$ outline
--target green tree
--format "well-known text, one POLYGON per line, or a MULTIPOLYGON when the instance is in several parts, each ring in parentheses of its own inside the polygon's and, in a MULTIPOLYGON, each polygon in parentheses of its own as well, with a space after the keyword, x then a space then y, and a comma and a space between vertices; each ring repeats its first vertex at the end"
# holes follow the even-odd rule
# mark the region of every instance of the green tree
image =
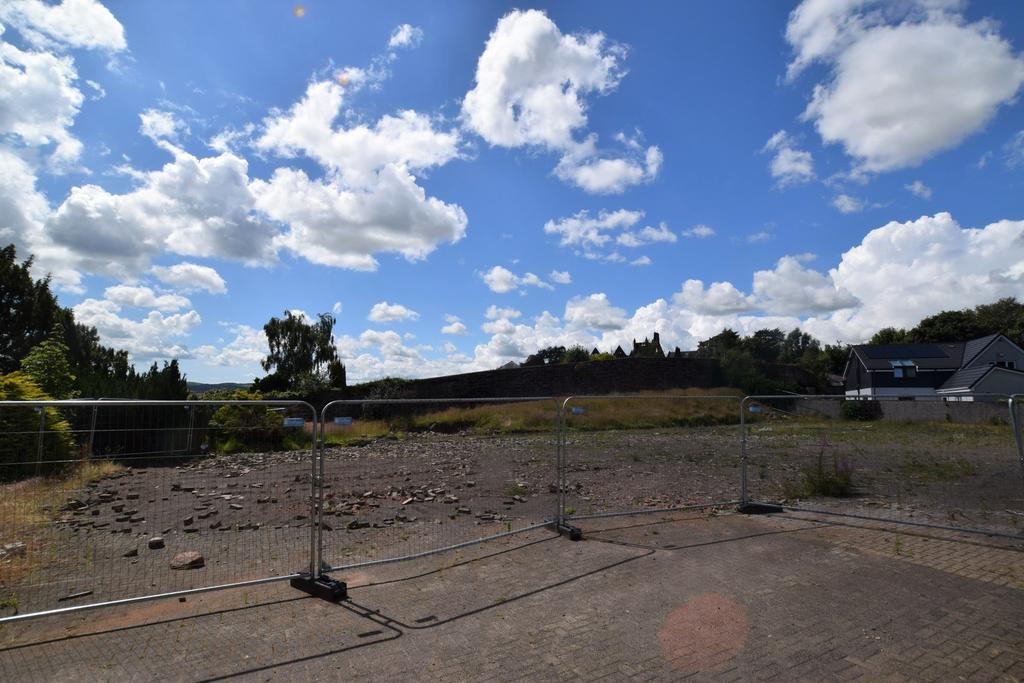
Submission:
POLYGON ((907 331, 903 329, 892 327, 885 327, 875 333, 868 342, 870 344, 892 344, 905 343, 909 341, 907 331))
POLYGON ((785 336, 780 355, 780 361, 787 363, 797 363, 808 362, 804 359, 808 354, 817 355, 820 351, 820 342, 809 334, 801 331, 799 328, 795 328, 785 336))
POLYGON ((0 250, 0 318, 3 322, 0 326, 0 373, 12 372, 19 367, 21 359, 25 357, 31 349, 46 339, 59 316, 59 306, 49 287, 49 277, 37 281, 31 276, 32 257, 19 264, 14 245, 9 245, 0 250))
POLYGON ((767 362, 777 362, 783 349, 783 343, 786 338, 784 333, 779 329, 760 329, 742 340, 742 347, 748 351, 755 359, 767 362))
POLYGON ((590 353, 583 347, 579 345, 574 345, 566 350, 560 361, 562 363, 570 363, 585 362, 591 360, 590 353))
POLYGON ((724 329, 722 332, 704 341, 698 343, 697 353, 698 357, 705 358, 721 358, 725 351, 738 348, 741 344, 741 339, 739 335, 731 329, 724 329))
POLYGON ((1019 345, 1024 343, 1024 305, 1011 296, 992 303, 979 305, 974 310, 978 325, 987 334, 1002 333, 1019 345))
POLYGON ((719 359, 724 377, 728 385, 752 394, 771 393, 773 386, 761 371, 757 362, 748 351, 738 348, 731 348, 722 353, 719 359))
POLYGON ((306 322, 303 317, 295 315, 290 311, 286 311, 283 318, 273 317, 263 328, 268 341, 269 353, 260 365, 272 375, 261 382, 261 387, 274 386, 289 390, 297 389, 301 385, 308 385, 311 381, 323 385, 332 379, 340 379, 345 377, 344 369, 339 360, 332 334, 335 318, 329 314, 319 314, 317 322, 306 322))
POLYGON ((552 346, 540 350, 533 354, 529 355, 522 365, 527 366, 531 366, 553 364, 561 363, 567 349, 563 346, 552 346))
POLYGON ((977 316, 972 309, 953 311, 943 311, 935 315, 923 319, 912 329, 908 333, 908 340, 919 343, 949 342, 964 341, 980 337, 991 333, 980 325, 977 316))
POLYGON ((34 381, 45 393, 54 398, 61 399, 73 398, 76 393, 75 379, 68 356, 68 347, 64 342, 62 325, 57 321, 51 330, 50 336, 32 348, 21 361, 21 370, 34 381))

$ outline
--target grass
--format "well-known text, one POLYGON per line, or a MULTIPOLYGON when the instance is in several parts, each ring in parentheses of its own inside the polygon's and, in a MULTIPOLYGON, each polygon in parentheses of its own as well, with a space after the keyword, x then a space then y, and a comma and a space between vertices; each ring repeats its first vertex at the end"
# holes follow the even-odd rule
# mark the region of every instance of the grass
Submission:
POLYGON ((901 474, 918 479, 934 481, 955 481, 976 474, 977 470, 975 465, 963 458, 924 461, 913 456, 909 461, 903 462, 899 468, 901 474))
POLYGON ((955 447, 1000 448, 1012 443, 1012 430, 1009 426, 986 423, 952 423, 941 421, 884 420, 867 423, 863 422, 802 417, 790 419, 774 419, 770 418, 757 421, 749 426, 752 435, 794 439, 792 443, 809 438, 819 438, 823 432, 827 432, 830 444, 855 444, 861 446, 882 444, 945 450, 955 447))
POLYGON ((0 544, 22 542, 26 544, 26 550, 24 554, 0 560, 0 586, 9 586, 17 582, 20 577, 43 563, 43 553, 52 550, 44 547, 47 529, 65 503, 68 496, 88 483, 124 470, 124 466, 105 460, 88 460, 80 463, 62 476, 36 477, 12 483, 0 485, 0 544))

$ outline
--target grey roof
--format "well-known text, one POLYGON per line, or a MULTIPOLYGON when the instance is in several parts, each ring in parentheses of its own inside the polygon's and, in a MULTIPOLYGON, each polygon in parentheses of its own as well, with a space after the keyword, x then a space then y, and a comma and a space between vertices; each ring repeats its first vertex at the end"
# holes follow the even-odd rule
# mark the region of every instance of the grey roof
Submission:
POLYGON ((969 390, 986 375, 996 367, 987 365, 978 367, 959 370, 944 383, 937 391, 969 390))
POLYGON ((962 365, 967 365, 993 341, 1000 336, 998 333, 970 341, 966 343, 963 358, 962 365))
POLYGON ((960 368, 964 352, 965 343, 928 343, 918 344, 854 345, 853 350, 866 368, 870 370, 888 370, 892 368, 891 361, 898 360, 913 360, 918 368, 925 369, 954 370, 960 368))

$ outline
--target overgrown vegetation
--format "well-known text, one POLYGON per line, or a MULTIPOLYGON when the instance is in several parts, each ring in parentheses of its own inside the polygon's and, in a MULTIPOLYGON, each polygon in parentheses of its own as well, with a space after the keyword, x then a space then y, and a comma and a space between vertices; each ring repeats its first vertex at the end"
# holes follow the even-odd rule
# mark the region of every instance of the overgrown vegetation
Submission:
POLYGON ((840 405, 840 413, 843 419, 854 421, 869 421, 880 420, 883 416, 882 408, 880 402, 871 400, 865 401, 857 400, 855 401, 843 401, 840 405))
POLYGON ((961 457, 950 459, 924 459, 912 456, 909 461, 904 461, 900 466, 900 473, 906 476, 921 480, 936 481, 954 481, 977 474, 977 467, 967 460, 961 457))
MULTIPOLYGON (((72 457, 74 447, 71 427, 57 409, 50 407, 41 410, 33 407, 11 407, 0 410, 0 465, 0 481, 9 481, 28 476, 54 473, 64 468, 72 457)), ((29 401, 50 399, 31 378, 20 371, 0 376, 0 400, 29 401)))
MULTIPOLYGON (((244 451, 265 451, 296 450, 310 447, 312 436, 303 429, 284 427, 285 411, 262 405, 223 405, 214 412, 207 425, 210 448, 217 453, 226 454, 244 451)), ((256 401, 263 398, 258 392, 231 391, 230 399, 256 401)))
POLYGON ((818 496, 831 497, 845 497, 852 494, 854 468, 848 459, 834 454, 827 460, 825 454, 825 446, 823 445, 817 456, 815 463, 801 467, 801 479, 783 482, 783 491, 786 498, 795 499, 818 496))

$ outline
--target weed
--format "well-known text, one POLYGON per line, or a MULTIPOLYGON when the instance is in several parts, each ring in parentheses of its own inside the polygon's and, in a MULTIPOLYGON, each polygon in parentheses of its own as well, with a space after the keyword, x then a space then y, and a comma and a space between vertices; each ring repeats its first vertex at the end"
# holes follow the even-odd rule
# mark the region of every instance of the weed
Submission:
POLYGON ((4 598, 0 598, 0 610, 13 609, 16 614, 17 612, 19 603, 16 595, 12 593, 4 598))
POLYGON ((940 481, 948 481, 957 480, 976 474, 977 468, 971 463, 963 458, 924 461, 915 456, 909 460, 900 464, 899 471, 904 476, 921 480, 940 481))
POLYGON ((820 449, 815 464, 801 467, 801 480, 785 482, 783 486, 784 492, 787 498, 797 498, 817 496, 836 497, 842 497, 849 496, 853 491, 853 465, 844 457, 833 455, 830 467, 826 466, 825 457, 825 449, 828 444, 825 438, 820 449))
POLYGON ((520 483, 516 482, 511 485, 507 488, 505 493, 507 497, 523 496, 528 493, 528 488, 524 485, 520 483))
POLYGON ((576 508, 572 507, 566 507, 565 510, 565 514, 568 515, 572 515, 576 513, 576 508))

